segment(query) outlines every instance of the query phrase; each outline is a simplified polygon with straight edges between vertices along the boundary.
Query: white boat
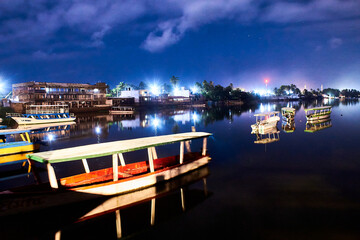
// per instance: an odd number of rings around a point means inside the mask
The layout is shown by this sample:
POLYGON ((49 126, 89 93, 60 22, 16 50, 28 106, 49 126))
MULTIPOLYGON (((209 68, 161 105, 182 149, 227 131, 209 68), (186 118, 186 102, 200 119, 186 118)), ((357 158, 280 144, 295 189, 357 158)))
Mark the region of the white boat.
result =
POLYGON ((306 117, 307 121, 316 121, 324 119, 330 118, 331 111, 332 107, 330 106, 322 106, 324 107, 319 107, 304 109, 305 113, 306 113, 306 117))
POLYGON ((10 189, 1 193, 0 206, 3 206, 0 215, 12 214, 31 210, 85 200, 91 198, 125 193, 141 189, 179 176, 192 171, 208 164, 210 158, 206 151, 207 147, 207 138, 212 134, 203 132, 191 132, 184 133, 142 138, 87 145, 45 152, 30 154, 27 156, 31 164, 34 175, 38 181, 38 185, 27 186, 22 188, 10 189), (85 173, 57 179, 53 165, 65 162, 80 161, 82 161, 85 173), (155 147, 175 143, 180 143, 180 151, 178 155, 168 157, 158 158, 155 147), (148 157, 148 161, 141 161, 126 164, 123 153, 141 150, 147 149, 148 157), (86 160, 95 158, 98 160, 108 161, 112 158, 113 167, 91 171, 86 160), (36 205, 19 206, 15 208, 9 203, 13 203, 29 196, 40 199, 44 199, 44 205, 36 205), (49 183, 41 183, 36 165, 40 163, 45 164, 48 172, 49 183), (202 148, 201 152, 192 152, 189 144, 197 139, 203 139, 202 148), (45 204, 45 199, 49 200, 45 204), (185 146, 187 153, 184 152, 185 146))
POLYGON ((134 108, 130 106, 113 106, 109 112, 111 114, 123 114, 125 115, 130 114, 134 114, 134 108))
POLYGON ((253 115, 256 117, 256 123, 252 125, 251 126, 252 130, 251 134, 261 133, 261 134, 265 132, 269 129, 271 129, 277 126, 277 124, 280 120, 279 114, 278 110, 273 112, 257 114, 253 115))
POLYGON ((26 110, 26 114, 14 113, 7 113, 7 117, 10 117, 17 122, 18 125, 41 124, 67 122, 75 121, 76 119, 73 113, 69 113, 69 107, 66 105, 30 105, 26 110))

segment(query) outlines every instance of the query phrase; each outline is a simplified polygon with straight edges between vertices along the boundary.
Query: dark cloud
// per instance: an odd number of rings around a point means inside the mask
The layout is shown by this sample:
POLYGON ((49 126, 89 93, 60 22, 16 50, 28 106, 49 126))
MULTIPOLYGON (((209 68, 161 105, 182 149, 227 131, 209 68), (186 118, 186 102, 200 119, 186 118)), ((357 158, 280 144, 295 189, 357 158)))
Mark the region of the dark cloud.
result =
POLYGON ((52 1, 48 0, 34 0, 30 1, 20 0, 1 0, 0 5, 0 20, 1 24, 0 35, 0 44, 5 44, 11 41, 16 42, 23 48, 25 43, 29 48, 36 48, 43 45, 48 45, 51 39, 59 39, 57 33, 63 29, 70 29, 82 38, 87 37, 91 44, 83 44, 87 46, 99 47, 104 45, 103 38, 114 31, 121 31, 121 24, 131 24, 146 16, 155 16, 152 25, 152 29, 147 28, 146 37, 140 47, 152 52, 160 51, 167 47, 176 43, 181 40, 187 31, 196 29, 204 25, 226 19, 235 21, 242 25, 251 22, 288 23, 310 21, 327 21, 347 17, 359 17, 360 11, 360 0, 328 0, 294 1, 279 0, 275 1, 265 0, 219 0, 215 1, 201 0, 185 0, 181 1, 169 0, 158 1, 154 0, 139 0, 135 1, 127 0, 120 1, 102 0, 83 1, 79 0, 52 1))

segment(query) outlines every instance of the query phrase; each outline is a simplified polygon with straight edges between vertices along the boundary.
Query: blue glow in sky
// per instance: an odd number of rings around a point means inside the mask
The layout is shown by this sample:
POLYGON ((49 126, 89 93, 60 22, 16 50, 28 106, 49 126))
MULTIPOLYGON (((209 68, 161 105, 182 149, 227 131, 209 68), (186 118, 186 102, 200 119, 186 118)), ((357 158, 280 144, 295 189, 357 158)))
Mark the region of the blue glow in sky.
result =
POLYGON ((360 88, 360 0, 314 0, 298 1, 279 0, 275 1, 265 0, 185 0, 181 1, 167 0, 158 1, 152 0, 123 1, 99 0, 88 1, 72 0, 61 1, 39 0, 30 1, 20 0, 1 0, 0 5, 0 73, 8 83, 41 81, 92 83, 103 80, 113 87, 120 81, 137 84, 141 81, 150 82, 168 82, 172 75, 179 77, 181 85, 192 87, 196 81, 206 80, 225 85, 232 83, 236 87, 242 87, 248 90, 264 87, 264 78, 271 79, 267 87, 271 88, 284 84, 294 83, 302 89, 306 83, 307 88, 333 87, 338 88, 360 88))

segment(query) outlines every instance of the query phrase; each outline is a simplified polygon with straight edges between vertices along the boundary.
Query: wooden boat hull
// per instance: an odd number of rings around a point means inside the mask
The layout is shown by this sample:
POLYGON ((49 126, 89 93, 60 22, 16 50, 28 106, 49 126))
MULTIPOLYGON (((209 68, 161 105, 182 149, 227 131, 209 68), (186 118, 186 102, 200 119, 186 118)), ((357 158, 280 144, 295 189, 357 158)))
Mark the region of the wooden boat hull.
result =
POLYGON ((37 119, 21 117, 12 117, 13 121, 14 119, 18 125, 23 125, 28 124, 26 125, 35 124, 42 124, 55 123, 68 122, 75 121, 76 119, 75 117, 63 118, 45 119, 37 119))
POLYGON ((101 195, 111 195, 123 193, 133 191, 139 189, 157 184, 157 183, 171 179, 196 169, 207 164, 210 159, 207 155, 197 160, 185 164, 181 164, 165 169, 151 173, 149 173, 136 177, 129 179, 125 179, 113 182, 106 183, 83 187, 79 187, 71 190, 84 193, 86 193, 101 195))
POLYGON ((280 117, 273 117, 255 124, 251 125, 252 131, 252 133, 259 133, 263 134, 270 129, 272 129, 276 127, 278 122, 280 121, 280 117))

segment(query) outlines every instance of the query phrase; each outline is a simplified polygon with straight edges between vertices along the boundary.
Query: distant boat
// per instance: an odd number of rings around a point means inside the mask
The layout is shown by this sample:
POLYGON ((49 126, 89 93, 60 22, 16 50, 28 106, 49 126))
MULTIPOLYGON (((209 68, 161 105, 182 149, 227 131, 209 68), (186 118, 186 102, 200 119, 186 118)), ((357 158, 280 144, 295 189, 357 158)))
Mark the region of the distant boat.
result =
POLYGON ((286 107, 282 107, 284 108, 281 108, 281 112, 282 114, 283 120, 287 121, 291 121, 294 120, 295 114, 295 110, 296 112, 295 108, 286 107))
POLYGON ((69 113, 69 107, 66 105, 30 105, 26 111, 26 114, 14 113, 7 113, 7 117, 10 117, 17 122, 18 125, 33 124, 43 124, 50 123, 67 122, 76 120, 75 116, 71 113, 69 113))
POLYGON ((130 106, 113 106, 109 112, 111 114, 118 114, 129 115, 134 114, 134 108, 130 106))
POLYGON ((256 117, 256 123, 252 125, 251 126, 252 130, 251 134, 257 133, 261 133, 261 134, 265 132, 269 129, 271 129, 277 126, 277 124, 280 120, 279 114, 278 110, 273 112, 257 114, 253 115, 256 117))
POLYGON ((330 118, 331 111, 332 107, 330 106, 322 106, 324 107, 319 107, 304 109, 306 116, 307 121, 316 121, 324 119, 330 118))

